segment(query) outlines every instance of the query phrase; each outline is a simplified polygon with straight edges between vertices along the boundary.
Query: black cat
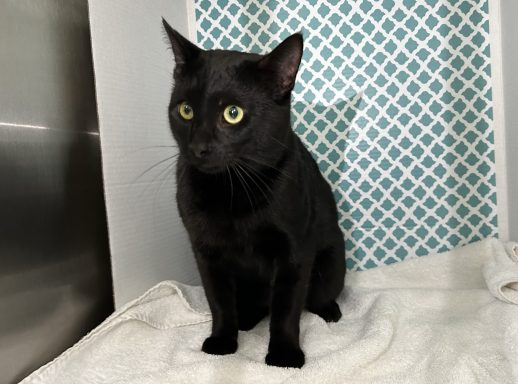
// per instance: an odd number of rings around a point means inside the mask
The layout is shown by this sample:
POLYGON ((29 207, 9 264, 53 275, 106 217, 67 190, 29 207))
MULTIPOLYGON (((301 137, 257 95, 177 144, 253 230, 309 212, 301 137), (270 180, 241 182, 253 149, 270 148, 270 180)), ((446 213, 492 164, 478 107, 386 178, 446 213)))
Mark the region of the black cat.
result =
POLYGON ((337 210, 331 189, 320 173, 317 164, 291 129, 290 120, 290 96, 301 59, 303 46, 301 34, 291 35, 269 54, 264 55, 218 50, 205 51, 186 40, 163 20, 175 56, 174 85, 169 107, 170 125, 180 151, 177 166, 177 201, 181 217, 189 235, 213 318, 212 333, 203 343, 202 350, 212 354, 228 354, 236 352, 238 331, 252 329, 265 315, 270 314, 270 338, 266 364, 285 367, 301 367, 306 359, 299 345, 299 320, 304 307, 328 321, 338 321, 342 315, 335 300, 343 288, 345 273, 345 250, 343 236, 337 223, 337 210))

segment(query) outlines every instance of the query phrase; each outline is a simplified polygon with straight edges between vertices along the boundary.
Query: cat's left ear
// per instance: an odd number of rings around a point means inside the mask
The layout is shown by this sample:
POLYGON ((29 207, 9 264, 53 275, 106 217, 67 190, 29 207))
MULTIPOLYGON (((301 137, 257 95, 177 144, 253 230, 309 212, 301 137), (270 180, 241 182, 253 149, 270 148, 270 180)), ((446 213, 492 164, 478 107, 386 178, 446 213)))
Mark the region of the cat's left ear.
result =
POLYGON ((281 98, 287 96, 294 86, 296 77, 301 60, 303 51, 303 38, 299 32, 288 37, 271 52, 263 57, 258 63, 258 68, 273 76, 274 88, 275 96, 281 98))
POLYGON ((162 22, 165 30, 169 38, 174 55, 177 70, 180 70, 183 66, 187 64, 191 61, 197 58, 201 51, 202 50, 192 43, 170 26, 164 18, 162 18, 162 22))

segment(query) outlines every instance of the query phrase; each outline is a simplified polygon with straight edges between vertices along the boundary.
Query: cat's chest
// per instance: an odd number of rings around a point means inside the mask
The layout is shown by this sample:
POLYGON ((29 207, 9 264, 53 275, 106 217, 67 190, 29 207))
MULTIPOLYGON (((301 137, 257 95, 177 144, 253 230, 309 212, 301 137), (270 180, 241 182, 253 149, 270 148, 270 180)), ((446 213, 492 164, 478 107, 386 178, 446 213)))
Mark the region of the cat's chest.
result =
POLYGON ((266 184, 261 184, 257 181, 250 179, 246 183, 231 179, 231 173, 222 175, 202 176, 192 171, 179 181, 177 197, 179 205, 184 206, 186 211, 205 216, 214 222, 218 222, 228 219, 235 221, 245 221, 259 212, 265 213, 276 202, 273 186, 262 180, 266 184))
POLYGON ((267 215, 254 215, 236 218, 230 214, 208 214, 192 206, 191 211, 183 217, 194 248, 200 250, 209 250, 205 254, 201 253, 204 262, 210 262, 222 263, 230 272, 240 276, 246 276, 250 278, 266 280, 271 278, 273 264, 276 258, 288 256, 290 248, 288 237, 267 215))
POLYGON ((226 244, 230 243, 237 244, 251 243, 256 236, 258 229, 268 225, 268 215, 266 210, 262 209, 258 211, 257 208, 251 206, 247 207, 231 206, 227 200, 220 201, 213 199, 204 199, 203 196, 196 196, 194 192, 191 199, 181 199, 178 201, 181 214, 188 231, 193 239, 200 242, 216 244, 220 242, 226 244))
POLYGON ((190 215, 186 222, 186 226, 194 241, 203 244, 220 247, 233 248, 241 248, 249 244, 253 243, 258 236, 258 230, 263 224, 261 221, 248 218, 237 218, 228 214, 210 215, 198 211, 190 215))
MULTIPOLYGON (((181 215, 194 247, 199 247, 223 248, 227 250, 235 249, 237 253, 255 253, 263 248, 261 244, 272 240, 277 241, 279 236, 272 236, 272 234, 279 233, 276 222, 281 222, 281 210, 274 209, 276 200, 261 201, 256 195, 246 196, 245 192, 236 188, 232 191, 225 190, 224 185, 202 183, 198 185, 191 179, 185 179, 180 183, 177 198, 181 215), (245 197, 241 196, 241 192, 245 193, 245 197)), ((248 193, 253 193, 251 189, 248 193)))
POLYGON ((211 237, 207 239, 207 233, 203 234, 203 241, 207 246, 215 251, 214 254, 218 255, 216 262, 221 262, 232 272, 240 276, 248 276, 252 278, 270 279, 274 260, 281 253, 285 254, 288 247, 286 237, 272 224, 266 222, 262 222, 257 225, 240 225, 235 222, 226 228, 219 225, 210 226, 211 237))
POLYGON ((236 217, 228 214, 210 215, 200 211, 195 211, 183 218, 194 245, 206 246, 216 248, 232 249, 239 253, 274 253, 270 247, 285 248, 287 241, 287 236, 278 227, 273 221, 269 220, 267 216, 257 215, 253 215, 245 217, 236 217))

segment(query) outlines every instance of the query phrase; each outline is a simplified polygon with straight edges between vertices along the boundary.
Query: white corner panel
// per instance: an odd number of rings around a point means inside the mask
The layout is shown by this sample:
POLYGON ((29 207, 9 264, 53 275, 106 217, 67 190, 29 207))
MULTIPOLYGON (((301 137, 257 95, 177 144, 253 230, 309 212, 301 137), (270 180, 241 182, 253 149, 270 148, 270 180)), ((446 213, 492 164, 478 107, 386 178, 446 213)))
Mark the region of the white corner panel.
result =
POLYGON ((167 105, 172 86, 172 75, 174 60, 160 20, 163 16, 175 29, 188 36, 189 32, 187 3, 183 1, 161 0, 148 1, 90 0, 89 4, 93 53, 102 151, 106 201, 109 229, 115 301, 117 308, 134 298, 161 280, 172 279, 191 284, 199 283, 199 279, 187 235, 178 215, 175 197, 174 157, 166 160, 177 152, 167 119, 167 105))
POLYGON ((508 199, 507 204, 509 228, 509 237, 513 240, 518 240, 518 199, 516 198, 518 189, 518 169, 514 167, 518 164, 518 77, 516 71, 518 67, 518 24, 515 19, 518 14, 518 1, 514 0, 503 0, 499 2, 501 14, 501 32, 502 54, 503 83, 504 97, 505 121, 505 145, 507 157, 507 191, 508 199))

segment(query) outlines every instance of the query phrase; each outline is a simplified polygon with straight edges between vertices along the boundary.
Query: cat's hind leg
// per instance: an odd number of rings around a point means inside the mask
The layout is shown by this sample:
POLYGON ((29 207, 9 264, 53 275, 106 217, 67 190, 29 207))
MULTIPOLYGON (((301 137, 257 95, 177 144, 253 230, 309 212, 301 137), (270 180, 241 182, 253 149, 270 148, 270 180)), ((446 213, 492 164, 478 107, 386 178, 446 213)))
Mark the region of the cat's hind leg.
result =
POLYGON ((336 301, 331 301, 319 307, 309 306, 307 308, 309 311, 319 316, 327 322, 335 322, 339 321, 342 315, 341 311, 336 301))
POLYGON ((335 300, 343 289, 345 272, 345 251, 342 239, 336 242, 336 246, 329 246, 324 248, 317 253, 313 266, 309 290, 306 302, 306 308, 311 312, 316 314, 322 318, 327 322, 335 322, 339 320, 342 315, 339 307, 335 300))

